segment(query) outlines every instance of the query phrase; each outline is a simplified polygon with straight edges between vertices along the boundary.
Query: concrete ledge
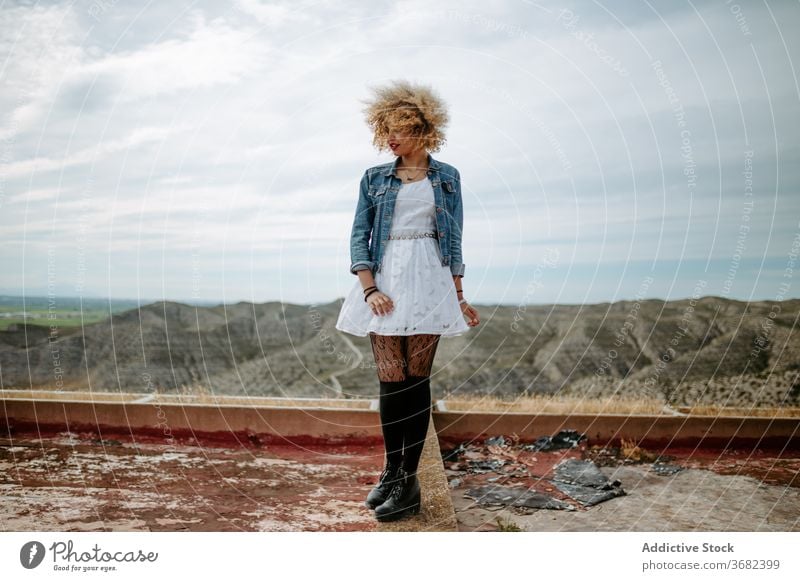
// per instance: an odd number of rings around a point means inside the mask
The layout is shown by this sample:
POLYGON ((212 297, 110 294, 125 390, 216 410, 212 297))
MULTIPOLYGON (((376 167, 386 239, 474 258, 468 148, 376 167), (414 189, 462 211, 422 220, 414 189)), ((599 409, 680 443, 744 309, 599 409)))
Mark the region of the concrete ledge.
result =
POLYGON ((104 437, 119 434, 134 436, 141 440, 214 440, 256 444, 278 443, 315 444, 332 443, 373 444, 382 442, 381 426, 375 412, 368 409, 280 406, 262 406, 207 403, 148 403, 83 401, 62 401, 51 399, 4 398, 0 397, 2 408, 0 415, 0 429, 7 433, 24 432, 56 432, 64 430, 95 433, 104 437))
POLYGON ((622 438, 632 440, 642 447, 700 446, 704 448, 773 449, 800 449, 800 418, 779 418, 732 416, 683 416, 608 414, 542 414, 503 412, 454 412, 434 411, 433 417, 440 440, 452 443, 490 436, 517 434, 522 441, 532 441, 541 436, 554 434, 563 429, 573 429, 585 434, 590 444, 618 444, 622 438))
MULTIPOLYGON (((0 428, 10 432, 54 432, 68 430, 103 435, 124 434, 157 441, 191 439, 249 442, 258 445, 271 442, 298 443, 382 443, 382 435, 376 400, 356 400, 301 398, 248 398, 221 396, 212 398, 157 394, 153 400, 144 400, 145 394, 31 392, 27 390, 2 390, 0 394, 0 428)), ((574 429, 586 434, 591 444, 618 444, 622 438, 650 447, 685 446, 782 449, 800 450, 800 418, 778 417, 638 415, 626 414, 540 414, 513 412, 449 412, 445 400, 437 400, 432 416, 439 439, 452 442, 503 434, 515 434, 526 442, 544 435, 551 435, 562 429, 574 429)))

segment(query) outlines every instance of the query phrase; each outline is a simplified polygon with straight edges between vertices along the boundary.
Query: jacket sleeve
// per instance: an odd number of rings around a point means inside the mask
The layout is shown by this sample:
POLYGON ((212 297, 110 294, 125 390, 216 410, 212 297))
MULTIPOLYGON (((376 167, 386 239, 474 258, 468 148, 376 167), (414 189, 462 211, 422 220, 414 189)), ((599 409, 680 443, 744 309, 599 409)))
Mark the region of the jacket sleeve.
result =
POLYGON ((451 233, 450 240, 450 251, 451 257, 450 268, 452 275, 464 277, 465 267, 463 262, 462 253, 463 223, 463 212, 460 173, 455 169, 455 194, 453 204, 451 233))
POLYGON ((360 181, 358 200, 352 227, 350 243, 351 263, 350 272, 356 276, 358 270, 374 269, 374 261, 371 260, 369 244, 374 221, 375 209, 368 195, 369 182, 366 170, 360 181))

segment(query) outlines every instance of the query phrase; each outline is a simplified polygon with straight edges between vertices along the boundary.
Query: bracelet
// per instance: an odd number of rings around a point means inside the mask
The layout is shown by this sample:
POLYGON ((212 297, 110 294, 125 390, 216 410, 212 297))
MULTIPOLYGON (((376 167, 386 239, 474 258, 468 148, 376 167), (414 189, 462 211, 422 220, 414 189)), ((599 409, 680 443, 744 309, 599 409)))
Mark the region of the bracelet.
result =
POLYGON ((467 303, 466 299, 464 299, 462 298, 459 302, 459 304, 467 303))
POLYGON ((366 303, 368 298, 368 297, 375 292, 379 292, 377 288, 373 288, 368 294, 367 293, 364 299, 366 303))
POLYGON ((377 288, 377 287, 373 285, 373 286, 368 287, 365 289, 363 289, 364 294, 365 293, 370 290, 373 289, 377 288))

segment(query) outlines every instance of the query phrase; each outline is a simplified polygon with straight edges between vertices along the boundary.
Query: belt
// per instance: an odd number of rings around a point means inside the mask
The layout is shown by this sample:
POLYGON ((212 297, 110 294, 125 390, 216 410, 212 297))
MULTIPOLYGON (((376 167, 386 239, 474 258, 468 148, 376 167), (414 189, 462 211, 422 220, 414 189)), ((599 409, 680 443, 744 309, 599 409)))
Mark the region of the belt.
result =
POLYGON ((411 232, 391 234, 389 235, 388 239, 411 239, 428 237, 432 238, 436 238, 436 233, 432 231, 425 231, 423 232, 411 232))

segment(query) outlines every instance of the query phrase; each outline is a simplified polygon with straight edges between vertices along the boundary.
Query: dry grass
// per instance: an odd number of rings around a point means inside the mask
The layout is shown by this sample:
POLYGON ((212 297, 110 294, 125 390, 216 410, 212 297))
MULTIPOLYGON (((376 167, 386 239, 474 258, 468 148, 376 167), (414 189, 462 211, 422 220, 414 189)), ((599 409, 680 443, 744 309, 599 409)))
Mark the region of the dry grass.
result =
POLYGON ((303 407, 317 407, 351 409, 370 409, 371 401, 367 399, 338 399, 316 398, 287 398, 247 396, 202 395, 185 395, 159 394, 152 401, 162 403, 181 403, 227 405, 270 406, 303 407))
POLYGON ((664 402, 656 399, 634 398, 628 399, 613 397, 590 399, 574 396, 556 396, 536 394, 537 395, 523 396, 512 401, 499 399, 489 396, 467 395, 445 399, 447 411, 480 411, 489 412, 502 411, 524 413, 575 414, 579 413, 616 414, 623 413, 656 414, 664 413, 664 402))
POLYGON ((653 462, 659 455, 655 453, 650 453, 640 448, 634 440, 622 438, 620 448, 620 455, 625 459, 635 462, 653 462))
POLYGON ((696 405, 691 407, 681 407, 677 408, 678 411, 692 415, 709 415, 711 416, 724 415, 747 416, 752 417, 800 417, 800 408, 792 407, 777 408, 757 407, 723 407, 707 405, 696 405))
POLYGON ((633 440, 622 438, 620 448, 620 454, 625 458, 629 459, 638 460, 640 456, 641 449, 637 446, 633 440))
POLYGON ((496 517, 497 527, 498 532, 523 532, 521 528, 512 520, 508 518, 496 517))
POLYGON ((131 403, 150 403, 204 405, 236 405, 262 407, 302 407, 352 409, 370 409, 371 400, 364 399, 283 398, 269 397, 226 396, 201 393, 166 394, 160 393, 123 393, 76 391, 28 390, 0 390, 0 399, 27 399, 76 401, 98 403, 120 402, 131 403))
POLYGON ((673 415, 677 413, 702 416, 796 417, 800 417, 800 408, 793 407, 777 408, 750 408, 701 405, 672 409, 659 399, 610 397, 588 399, 583 397, 535 394, 530 396, 523 396, 511 401, 488 396, 468 395, 444 399, 447 411, 464 412, 498 412, 556 414, 636 414, 673 415))
POLYGON ((0 398, 5 399, 26 399, 76 401, 109 402, 129 402, 139 397, 143 397, 145 394, 114 393, 108 392, 92 392, 72 390, 67 390, 57 391, 42 389, 4 389, 0 391, 0 398))

